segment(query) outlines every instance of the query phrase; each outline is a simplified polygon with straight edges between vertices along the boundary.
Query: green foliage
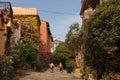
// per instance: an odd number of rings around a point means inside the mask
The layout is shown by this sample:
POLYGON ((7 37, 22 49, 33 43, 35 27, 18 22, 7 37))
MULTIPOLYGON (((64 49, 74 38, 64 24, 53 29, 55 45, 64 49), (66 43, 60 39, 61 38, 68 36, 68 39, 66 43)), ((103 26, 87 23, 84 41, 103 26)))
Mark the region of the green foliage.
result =
POLYGON ((17 16, 19 15, 14 15, 14 19, 18 19, 22 21, 30 23, 34 28, 39 30, 40 28, 40 19, 38 15, 27 15, 29 16, 23 15, 21 15, 17 16))
POLYGON ((73 62, 74 64, 76 63, 72 60, 76 60, 75 59, 75 54, 79 54, 75 52, 77 52, 80 51, 81 45, 83 41, 82 42, 82 37, 83 33, 78 23, 76 23, 72 24, 69 28, 69 30, 67 34, 66 33, 66 38, 65 42, 68 46, 67 45, 68 49, 72 50, 71 51, 74 55, 74 57, 70 58, 70 56, 66 61, 68 62, 65 62, 66 67, 67 71, 71 73, 71 72, 75 66, 73 68, 73 62), (71 63, 72 63, 72 64, 71 65, 71 63), (71 68, 71 66, 72 66, 72 67, 71 68))
POLYGON ((117 0, 111 0, 98 6, 96 10, 91 17, 84 26, 86 28, 85 31, 87 33, 83 33, 86 35, 85 38, 86 40, 84 41, 85 45, 85 50, 86 48, 85 55, 85 59, 86 65, 90 66, 95 69, 99 71, 100 74, 106 72, 116 71, 120 71, 120 53, 120 21, 120 2, 117 0))
POLYGON ((65 63, 67 72, 70 73, 71 73, 76 66, 75 60, 73 59, 67 59, 65 63))
POLYGON ((0 79, 4 78, 2 77, 6 77, 13 78, 14 76, 14 72, 15 74, 14 70, 12 57, 10 56, 0 56, 0 79))
POLYGON ((63 43, 61 45, 60 43, 56 49, 55 54, 54 52, 51 56, 51 59, 54 63, 59 64, 61 61, 62 63, 64 68, 66 68, 66 64, 65 64, 67 60, 74 59, 75 57, 75 56, 71 50, 69 49, 67 44, 63 43))
MULTIPOLYGON (((39 52, 40 43, 40 39, 39 30, 35 29, 32 25, 31 23, 25 21, 29 18, 31 17, 29 17, 25 19, 23 23, 23 21, 21 21, 21 37, 20 41, 17 42, 17 44, 13 42, 15 44, 12 44, 12 46, 9 52, 8 53, 13 56, 13 62, 14 62, 13 64, 14 68, 28 68, 32 67, 32 69, 35 65, 37 61, 37 52, 39 52)), ((19 26, 19 23, 18 25, 17 20, 15 20, 13 24, 13 25, 15 28, 16 30, 19 26)), ((23 16, 18 16, 20 17, 20 21, 23 17, 23 16)), ((11 41, 14 41, 14 37, 13 40, 11 41)))
POLYGON ((31 45, 33 44, 27 43, 25 44, 21 44, 20 50, 20 54, 19 54, 22 62, 25 62, 29 64, 29 66, 30 64, 32 68, 36 63, 37 61, 37 54, 33 46, 31 45))
POLYGON ((107 74, 105 74, 103 75, 101 80, 109 80, 107 74))
POLYGON ((9 53, 8 51, 8 55, 14 57, 12 58, 13 62, 13 66, 16 70, 16 68, 24 67, 20 64, 24 63, 20 60, 22 60, 20 56, 20 51, 21 43, 19 43, 11 46, 13 47, 11 49, 9 53))
POLYGON ((58 52, 63 53, 61 52, 66 53, 71 53, 71 50, 69 50, 68 45, 64 43, 59 44, 56 48, 56 52, 58 52))
POLYGON ((67 44, 63 43, 61 44, 59 44, 56 49, 55 53, 52 54, 51 57, 52 60, 59 63, 60 62, 65 60, 69 58, 70 57, 74 57, 74 55, 70 49, 68 48, 67 44))
POLYGON ((72 24, 69 28, 69 30, 67 34, 66 33, 66 37, 65 44, 66 42, 69 46, 69 48, 71 48, 73 50, 78 49, 80 47, 81 41, 80 36, 81 32, 80 31, 79 24, 77 23, 72 24))
POLYGON ((22 25, 21 29, 22 27, 21 36, 21 40, 25 43, 31 43, 35 49, 39 50, 40 44, 40 39, 39 30, 32 28, 34 27, 29 24, 26 24, 22 25))
POLYGON ((19 43, 15 46, 14 50, 15 49, 12 53, 14 54, 12 54, 13 58, 13 63, 14 61, 13 66, 16 68, 20 68, 29 67, 29 66, 33 68, 35 65, 37 61, 37 53, 35 49, 32 45, 31 43, 19 43))

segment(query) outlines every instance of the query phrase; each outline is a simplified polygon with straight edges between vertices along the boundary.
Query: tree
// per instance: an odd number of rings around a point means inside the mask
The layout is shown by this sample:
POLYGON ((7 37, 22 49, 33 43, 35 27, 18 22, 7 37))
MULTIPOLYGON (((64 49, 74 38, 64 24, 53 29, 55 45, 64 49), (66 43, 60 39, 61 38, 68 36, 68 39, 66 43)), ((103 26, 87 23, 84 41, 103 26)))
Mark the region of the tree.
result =
POLYGON ((86 46, 85 47, 87 51, 85 51, 85 61, 87 66, 89 66, 98 71, 100 71, 99 74, 101 73, 101 74, 105 72, 112 72, 120 71, 120 42, 120 11, 119 7, 120 3, 118 0, 111 0, 98 6, 96 10, 91 17, 86 23, 84 27, 86 27, 86 34, 84 33, 86 36, 85 35, 86 42, 84 42, 86 46))
POLYGON ((79 29, 79 24, 77 23, 72 24, 69 28, 69 30, 67 34, 66 33, 66 38, 65 42, 69 45, 69 48, 73 50, 73 51, 79 48, 80 46, 80 42, 81 42, 79 33, 80 34, 81 34, 80 27, 79 29))
POLYGON ((72 59, 72 61, 75 57, 71 50, 69 49, 67 44, 63 43, 62 43, 58 45, 56 49, 55 54, 54 52, 51 56, 51 59, 54 63, 59 64, 61 62, 62 63, 64 68, 66 68, 66 61, 69 62, 67 61, 72 59))
POLYGON ((71 50, 69 49, 67 44, 63 43, 59 44, 56 48, 55 54, 54 52, 51 56, 52 60, 53 61, 58 64, 60 63, 58 62, 63 62, 71 56, 73 56, 74 58, 74 56, 71 50))

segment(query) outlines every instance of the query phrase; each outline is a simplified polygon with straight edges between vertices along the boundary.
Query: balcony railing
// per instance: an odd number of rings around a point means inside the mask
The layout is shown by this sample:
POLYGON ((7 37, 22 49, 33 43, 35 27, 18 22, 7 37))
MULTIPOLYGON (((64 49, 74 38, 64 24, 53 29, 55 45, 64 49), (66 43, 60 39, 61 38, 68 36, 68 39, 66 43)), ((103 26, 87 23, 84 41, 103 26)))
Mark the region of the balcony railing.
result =
POLYGON ((4 30, 5 29, 5 25, 3 24, 6 24, 6 26, 9 26, 9 28, 13 19, 13 11, 11 5, 11 3, 9 2, 0 2, 0 30, 4 30))
POLYGON ((5 13, 5 11, 8 12, 9 12, 7 16, 10 16, 8 17, 13 18, 13 12, 12 7, 10 2, 0 2, 0 9, 4 11, 5 13))

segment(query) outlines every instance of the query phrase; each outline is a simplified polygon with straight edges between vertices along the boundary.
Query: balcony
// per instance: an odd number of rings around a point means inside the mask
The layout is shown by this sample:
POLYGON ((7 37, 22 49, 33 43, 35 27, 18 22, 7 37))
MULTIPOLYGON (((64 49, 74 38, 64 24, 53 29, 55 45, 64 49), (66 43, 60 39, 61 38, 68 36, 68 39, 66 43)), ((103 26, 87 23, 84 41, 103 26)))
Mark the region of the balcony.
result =
POLYGON ((13 18, 13 12, 12 7, 10 2, 0 2, 0 9, 1 9, 5 12, 9 13, 8 17, 9 16, 11 18, 13 18))
POLYGON ((0 31, 2 31, 6 28, 4 27, 10 27, 11 25, 11 24, 13 17, 13 11, 11 5, 11 3, 9 2, 0 2, 0 31))

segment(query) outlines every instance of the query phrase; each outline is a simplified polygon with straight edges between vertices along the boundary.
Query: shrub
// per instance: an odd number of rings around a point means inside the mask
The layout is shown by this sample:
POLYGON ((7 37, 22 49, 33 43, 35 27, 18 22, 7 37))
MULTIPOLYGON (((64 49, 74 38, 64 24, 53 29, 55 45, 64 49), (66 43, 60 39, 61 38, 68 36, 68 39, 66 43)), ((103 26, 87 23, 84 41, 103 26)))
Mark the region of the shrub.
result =
POLYGON ((11 56, 0 56, 0 79, 6 77, 13 78, 14 76, 14 70, 12 58, 11 56))
POLYGON ((20 50, 20 54, 19 54, 21 61, 27 64, 28 64, 33 68, 35 65, 37 61, 37 53, 32 45, 33 44, 27 43, 26 44, 22 44, 20 50))
POLYGON ((97 72, 98 78, 102 78, 101 77, 106 71, 106 73, 113 72, 120 72, 120 54, 120 7, 119 9, 120 1, 118 0, 109 0, 108 2, 104 3, 103 4, 98 6, 93 14, 90 18, 84 25, 84 37, 82 37, 86 40, 83 40, 84 47, 83 51, 85 55, 85 65, 88 66, 98 71, 97 72))
POLYGON ((108 80, 107 74, 106 73, 103 75, 101 80, 108 80))
POLYGON ((68 59, 65 64, 66 64, 66 69, 68 73, 71 73, 76 66, 75 61, 74 59, 68 59))

